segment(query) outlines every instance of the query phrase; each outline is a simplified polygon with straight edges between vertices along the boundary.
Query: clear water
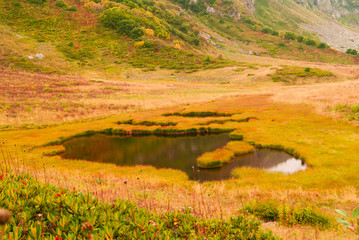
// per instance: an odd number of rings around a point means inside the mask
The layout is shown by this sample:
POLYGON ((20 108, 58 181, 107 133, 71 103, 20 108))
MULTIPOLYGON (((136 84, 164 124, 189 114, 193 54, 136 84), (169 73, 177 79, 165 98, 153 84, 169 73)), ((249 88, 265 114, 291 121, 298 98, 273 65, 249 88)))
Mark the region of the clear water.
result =
POLYGON ((64 143, 65 151, 62 157, 68 159, 79 159, 107 163, 111 163, 122 166, 149 165, 159 168, 168 168, 177 169, 183 171, 193 180, 207 181, 214 180, 224 180, 232 177, 231 173, 234 168, 245 166, 252 167, 263 168, 269 171, 278 172, 289 174, 302 170, 306 167, 301 160, 297 160, 285 153, 271 150, 257 150, 253 153, 245 156, 238 157, 231 162, 220 168, 212 169, 198 169, 196 163, 196 159, 205 152, 209 152, 221 147, 225 146, 230 139, 227 134, 184 137, 160 137, 154 136, 134 137, 130 136, 126 137, 117 137, 102 135, 94 135, 96 136, 75 138, 64 143))

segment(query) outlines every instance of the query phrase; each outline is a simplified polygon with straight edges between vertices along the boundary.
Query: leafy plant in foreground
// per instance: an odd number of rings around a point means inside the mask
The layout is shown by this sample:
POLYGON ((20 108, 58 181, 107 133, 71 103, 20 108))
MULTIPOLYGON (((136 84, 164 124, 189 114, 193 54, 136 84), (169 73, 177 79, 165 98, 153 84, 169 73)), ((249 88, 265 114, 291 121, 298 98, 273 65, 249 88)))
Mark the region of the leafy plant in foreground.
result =
POLYGON ((278 239, 270 233, 263 232, 260 228, 260 222, 252 217, 247 217, 239 215, 226 221, 218 219, 204 219, 193 216, 188 208, 177 211, 160 214, 154 214, 145 209, 137 207, 134 203, 118 199, 111 203, 105 203, 90 195, 44 183, 40 183, 27 174, 16 175, 10 174, 2 174, 0 178, 0 208, 6 208, 12 212, 12 216, 2 231, 4 239, 253 239, 278 239))
POLYGON ((356 234, 359 235, 359 206, 353 210, 353 212, 351 216, 350 217, 348 213, 343 210, 339 209, 334 210, 346 218, 337 218, 338 223, 352 231, 356 234))

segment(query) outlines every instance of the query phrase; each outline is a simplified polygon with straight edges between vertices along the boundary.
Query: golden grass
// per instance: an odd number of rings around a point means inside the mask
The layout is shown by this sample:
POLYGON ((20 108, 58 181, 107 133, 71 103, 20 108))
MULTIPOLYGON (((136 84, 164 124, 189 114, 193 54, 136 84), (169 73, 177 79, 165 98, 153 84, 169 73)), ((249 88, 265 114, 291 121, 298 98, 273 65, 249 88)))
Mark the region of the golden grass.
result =
POLYGON ((197 165, 202 168, 216 168, 220 167, 224 164, 228 163, 234 156, 235 155, 233 151, 223 148, 219 149, 216 149, 215 151, 202 154, 198 159, 197 157, 197 165))
POLYGON ((213 90, 213 85, 198 83, 173 83, 153 80, 149 82, 105 79, 90 79, 81 77, 62 75, 51 75, 36 73, 28 73, 21 71, 16 71, 3 68, 0 72, 0 80, 2 83, 0 87, 1 94, 0 101, 0 125, 15 125, 19 126, 23 124, 45 124, 62 122, 88 118, 94 118, 105 115, 116 114, 176 105, 193 103, 215 99, 224 95, 232 94, 236 91, 228 86, 219 84, 217 88, 213 90))
POLYGON ((310 86, 294 86, 282 88, 275 92, 273 98, 272 96, 273 101, 278 102, 294 104, 307 104, 315 106, 318 111, 325 114, 329 114, 333 116, 339 116, 341 115, 332 111, 335 106, 339 104, 346 104, 350 106, 359 104, 358 91, 359 93, 359 81, 350 81, 331 83, 326 83, 318 84, 310 86))
POLYGON ((254 151, 254 147, 251 145, 245 142, 239 141, 229 141, 224 148, 229 150, 233 152, 234 152, 235 155, 242 155, 250 153, 254 151))

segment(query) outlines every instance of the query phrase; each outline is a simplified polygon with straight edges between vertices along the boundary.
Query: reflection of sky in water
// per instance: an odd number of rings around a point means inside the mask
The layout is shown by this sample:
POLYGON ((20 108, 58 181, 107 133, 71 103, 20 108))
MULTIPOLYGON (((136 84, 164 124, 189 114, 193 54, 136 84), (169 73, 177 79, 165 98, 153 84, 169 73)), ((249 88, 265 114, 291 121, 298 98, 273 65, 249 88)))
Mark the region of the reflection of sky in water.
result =
POLYGON ((280 172, 286 174, 292 174, 299 171, 303 171, 306 170, 307 165, 302 163, 302 161, 294 158, 290 158, 290 159, 275 166, 268 169, 267 170, 267 171, 272 172, 280 172))

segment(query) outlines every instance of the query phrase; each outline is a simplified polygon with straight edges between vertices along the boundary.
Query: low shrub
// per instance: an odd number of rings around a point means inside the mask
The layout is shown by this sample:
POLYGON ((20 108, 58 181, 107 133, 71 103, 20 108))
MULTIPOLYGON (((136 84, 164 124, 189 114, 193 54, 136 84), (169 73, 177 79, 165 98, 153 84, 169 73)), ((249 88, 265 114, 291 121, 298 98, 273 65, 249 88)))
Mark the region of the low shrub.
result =
POLYGON ((70 7, 69 6, 66 10, 68 11, 75 12, 77 11, 77 7, 78 6, 74 5, 70 7))
POLYGON ((316 46, 317 45, 316 41, 311 39, 307 39, 305 42, 306 45, 312 46, 316 46))
POLYGON ((298 35, 296 38, 297 41, 301 43, 302 41, 303 43, 304 37, 302 35, 298 35))
POLYGON ((268 34, 273 32, 272 31, 270 28, 266 27, 264 28, 262 28, 261 32, 264 33, 268 34))
POLYGON ((253 201, 247 204, 243 207, 243 211, 252 214, 260 219, 264 221, 276 221, 288 226, 297 225, 308 225, 323 228, 329 228, 332 224, 328 217, 314 210, 309 206, 305 207, 297 206, 292 206, 286 203, 281 203, 274 201, 267 201, 253 201))
POLYGON ((295 33, 291 32, 286 32, 284 36, 285 39, 288 40, 295 40, 296 38, 296 37, 295 33))
POLYGON ((347 49, 346 53, 349 54, 353 55, 357 55, 358 53, 358 51, 354 49, 347 49))
POLYGON ((29 3, 38 4, 43 4, 47 2, 47 0, 28 0, 29 3))
POLYGON ((2 236, 6 239, 78 239, 136 239, 140 238, 147 239, 193 239, 206 238, 211 239, 215 238, 222 239, 278 239, 270 233, 263 232, 260 228, 261 223, 253 218, 240 215, 233 217, 226 221, 217 219, 203 219, 193 216, 189 208, 159 215, 142 208, 131 202, 118 199, 111 203, 105 203, 90 195, 64 188, 60 188, 49 184, 36 182, 30 175, 17 175, 2 174, 0 182, 0 207, 5 208, 12 212, 9 222, 2 227, 2 236))
POLYGON ((317 48, 322 49, 324 49, 328 47, 329 46, 325 43, 322 42, 318 44, 317 48))
POLYGON ((57 0, 55 5, 58 7, 63 8, 67 8, 67 5, 65 1, 63 0, 57 0))

